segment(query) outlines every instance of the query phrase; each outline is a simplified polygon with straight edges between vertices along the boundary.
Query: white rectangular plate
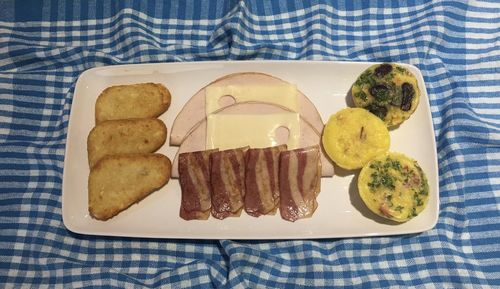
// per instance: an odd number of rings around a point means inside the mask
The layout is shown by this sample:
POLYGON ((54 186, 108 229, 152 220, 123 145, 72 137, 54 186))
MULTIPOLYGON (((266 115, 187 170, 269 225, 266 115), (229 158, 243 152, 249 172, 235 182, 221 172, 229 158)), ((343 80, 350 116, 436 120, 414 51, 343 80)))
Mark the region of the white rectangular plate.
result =
MULTIPOLYGON (((417 160, 427 175, 430 187, 430 198, 427 208, 417 217, 405 223, 396 225, 382 220, 368 211, 358 195, 356 185, 353 181, 354 175, 340 171, 340 175, 322 179, 322 189, 318 199, 319 206, 313 217, 292 223, 284 220, 278 215, 255 218, 242 213, 241 217, 222 220, 211 218, 206 221, 185 221, 179 217, 181 192, 178 180, 173 179, 163 188, 106 222, 96 220, 88 215, 87 183, 89 172, 86 145, 87 136, 94 125, 94 107, 97 96, 108 86, 146 82, 163 83, 172 93, 172 104, 168 111, 160 117, 170 129, 176 116, 183 106, 198 90, 219 77, 236 72, 261 72, 273 75, 296 85, 316 105, 325 123, 331 114, 347 106, 348 101, 346 97, 351 86, 361 72, 374 63, 344 62, 271 61, 236 61, 231 62, 200 62, 126 65, 94 68, 84 72, 77 81, 70 117, 64 167, 62 207, 64 224, 70 230, 77 233, 99 235, 141 237, 207 239, 304 239, 373 236, 415 233, 431 229, 437 222, 439 209, 438 172, 435 140, 428 97, 421 72, 415 66, 403 65, 416 75, 422 92, 420 103, 415 113, 397 129, 390 131, 391 141, 391 151, 399 151, 417 160)), ((173 160, 178 147, 169 147, 168 141, 159 151, 173 160)))

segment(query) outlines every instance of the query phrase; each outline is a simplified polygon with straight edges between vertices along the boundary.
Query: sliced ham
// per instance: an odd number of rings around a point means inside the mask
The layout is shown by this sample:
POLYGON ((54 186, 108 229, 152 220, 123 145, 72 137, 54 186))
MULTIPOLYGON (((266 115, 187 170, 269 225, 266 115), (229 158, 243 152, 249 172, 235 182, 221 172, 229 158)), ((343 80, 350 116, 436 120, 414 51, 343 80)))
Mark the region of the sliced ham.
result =
POLYGON ((294 222, 299 219, 311 217, 317 207, 316 197, 320 190, 321 167, 320 156, 320 150, 319 146, 313 146, 311 147, 282 152, 280 155, 280 173, 279 177, 280 191, 280 213, 283 219, 294 222))
POLYGON ((212 195, 212 209, 211 207, 212 216, 218 219, 224 219, 228 217, 234 217, 239 216, 244 205, 245 189, 245 155, 248 148, 240 148, 214 152, 210 156, 210 172, 212 195))
MULTIPOLYGON (((201 89, 185 104, 181 111, 177 116, 171 128, 170 143, 172 145, 179 146, 189 134, 196 125, 203 120, 206 115, 206 105, 205 92, 207 86, 247 85, 271 86, 275 85, 286 84, 287 82, 276 77, 262 73, 252 72, 244 72, 227 75, 214 81, 201 89)), ((297 90, 298 96, 299 110, 298 112, 305 121, 309 122, 314 129, 320 133, 323 128, 323 122, 319 113, 313 103, 301 92, 297 90)))
POLYGON ((186 220, 191 220, 195 219, 206 220, 210 216, 211 202, 210 169, 210 154, 217 150, 208 150, 206 151, 199 151, 179 154, 178 162, 179 178, 182 194, 180 213, 180 217, 186 220))
POLYGON ((245 211, 250 215, 256 217, 269 214, 275 214, 279 204, 279 157, 281 152, 286 150, 286 145, 259 149, 249 149, 247 153, 246 174, 245 181, 246 185, 245 206, 245 211))

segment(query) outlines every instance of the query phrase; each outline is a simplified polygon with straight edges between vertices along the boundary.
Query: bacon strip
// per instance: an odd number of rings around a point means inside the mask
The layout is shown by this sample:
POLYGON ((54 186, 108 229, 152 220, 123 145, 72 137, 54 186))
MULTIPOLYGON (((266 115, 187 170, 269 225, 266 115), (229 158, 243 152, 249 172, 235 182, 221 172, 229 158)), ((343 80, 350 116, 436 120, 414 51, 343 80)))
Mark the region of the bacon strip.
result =
POLYGON ((320 190, 321 166, 319 145, 311 147, 282 152, 280 155, 280 174, 279 178, 281 199, 280 204, 280 212, 283 219, 294 222, 299 219, 310 217, 312 216, 317 207, 316 197, 320 190))
POLYGON ((235 217, 239 216, 244 205, 245 187, 245 155, 248 148, 232 149, 211 153, 210 158, 211 166, 210 171, 212 194, 212 216, 218 219, 224 219, 228 217, 235 217))
POLYGON ((280 195, 279 188, 279 157, 281 152, 286 150, 286 144, 274 147, 257 149, 249 149, 247 155, 246 176, 245 181, 247 192, 245 198, 245 211, 252 216, 257 217, 268 214, 275 214, 279 204, 280 195))
POLYGON ((199 151, 179 154, 179 178, 182 194, 180 213, 180 217, 186 220, 191 220, 195 219, 204 220, 208 219, 210 214, 211 204, 210 168, 210 154, 217 150, 209 150, 205 151, 199 151))

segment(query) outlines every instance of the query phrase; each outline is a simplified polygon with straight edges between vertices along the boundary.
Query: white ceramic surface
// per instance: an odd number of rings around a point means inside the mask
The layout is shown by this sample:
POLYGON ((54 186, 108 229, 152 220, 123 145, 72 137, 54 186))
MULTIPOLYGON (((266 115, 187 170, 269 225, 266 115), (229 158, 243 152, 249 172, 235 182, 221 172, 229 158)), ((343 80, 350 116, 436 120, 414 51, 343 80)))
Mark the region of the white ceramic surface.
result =
MULTIPOLYGON (((437 222, 439 210, 438 174, 435 139, 428 98, 421 72, 414 66, 404 65, 417 76, 422 92, 420 103, 415 113, 397 129, 391 131, 391 151, 399 151, 416 159, 427 175, 430 187, 430 198, 427 208, 417 217, 403 224, 395 224, 385 221, 368 211, 358 195, 356 184, 357 172, 347 172, 337 168, 337 173, 333 178, 322 178, 322 189, 318 199, 319 206, 313 217, 292 223, 282 220, 279 215, 256 218, 243 214, 238 218, 229 218, 222 221, 212 218, 206 221, 185 221, 179 217, 181 193, 178 180, 172 179, 165 187, 106 222, 98 221, 90 217, 88 211, 87 182, 89 172, 86 145, 87 136, 94 125, 94 104, 99 93, 108 86, 146 82, 156 82, 164 84, 172 93, 172 104, 168 111, 160 117, 170 129, 177 114, 187 100, 205 85, 222 76, 236 72, 264 72, 293 83, 313 101, 326 123, 330 115, 351 104, 348 93, 352 84, 360 73, 374 63, 343 62, 276 61, 234 61, 228 62, 203 62, 146 64, 100 67, 85 71, 77 81, 70 117, 64 167, 62 206, 64 224, 70 230, 77 233, 99 235, 141 237, 208 239, 301 239, 375 236, 416 233, 431 229, 437 222)), ((167 143, 158 151, 173 159, 178 147, 171 147, 167 143)))

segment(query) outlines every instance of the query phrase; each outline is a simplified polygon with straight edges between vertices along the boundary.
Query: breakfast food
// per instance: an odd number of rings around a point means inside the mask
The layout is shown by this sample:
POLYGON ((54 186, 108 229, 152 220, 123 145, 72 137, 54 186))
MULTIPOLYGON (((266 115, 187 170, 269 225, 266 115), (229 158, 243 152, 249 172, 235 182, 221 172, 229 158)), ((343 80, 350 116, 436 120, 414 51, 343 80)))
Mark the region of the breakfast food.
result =
POLYGON ((409 220, 418 215, 426 206, 429 196, 429 186, 424 172, 416 161, 402 154, 392 152, 377 157, 372 160, 362 169, 358 179, 358 189, 361 197, 368 208, 376 214, 385 218, 398 222, 404 222, 409 220))
POLYGON ((180 217, 186 220, 192 220, 196 219, 201 220, 206 220, 210 216, 211 204, 211 197, 210 168, 210 154, 217 150, 211 150, 207 151, 201 151, 179 154, 179 180, 181 188, 182 197, 180 211, 180 217))
POLYGON ((170 93, 166 87, 161 84, 149 83, 140 83, 142 84, 123 85, 108 87, 98 96, 95 107, 95 113, 96 125, 106 120, 140 118, 156 118, 167 110, 170 105, 171 99, 170 93))
POLYGON ((236 73, 225 76, 216 80, 199 90, 184 106, 181 111, 177 116, 171 130, 170 144, 179 146, 197 124, 203 121, 207 115, 234 104, 239 104, 252 102, 273 104, 289 112, 296 112, 317 131, 321 132, 323 128, 323 122, 319 113, 313 103, 299 90, 294 86, 283 80, 267 74, 252 72, 236 73))
POLYGON ((285 145, 280 146, 258 149, 241 148, 221 151, 209 150, 184 153, 179 154, 179 178, 181 186, 182 196, 180 215, 184 220, 205 220, 209 218, 211 212, 213 217, 220 219, 240 216, 242 209, 252 216, 271 215, 276 213, 277 208, 280 208, 282 218, 289 221, 294 221, 312 216, 318 206, 316 198, 320 190, 321 168, 319 145, 287 151, 285 145))
POLYGON ((358 108, 346 108, 331 116, 324 129, 322 139, 323 147, 329 157, 342 168, 347 169, 357 169, 362 167, 373 158, 388 151, 390 143, 390 139, 388 129, 381 120, 371 113, 364 109, 358 108))
POLYGON ((88 202, 90 215, 99 220, 108 220, 129 207, 133 204, 139 202, 151 193, 157 190, 166 184, 170 180, 171 164, 170 160, 166 156, 159 154, 122 154, 106 156, 102 159, 91 169, 88 182, 88 202))
POLYGON ((208 218, 208 206, 201 208, 199 200, 211 198, 211 211, 214 218, 223 219, 230 216, 240 216, 242 206, 248 214, 255 217, 274 214, 281 206, 282 218, 292 221, 311 216, 317 207, 316 195, 319 191, 320 176, 333 176, 333 165, 320 150, 321 134, 324 126, 321 117, 312 102, 293 85, 275 77, 260 73, 236 73, 221 78, 204 87, 189 100, 177 116, 171 130, 170 144, 180 146, 173 163, 173 177, 180 177, 182 192, 181 217, 187 220, 208 218), (204 169, 198 164, 186 169, 185 159, 187 155, 205 153, 213 149, 223 150, 218 152, 212 152, 209 159, 210 179, 204 177, 197 188, 202 187, 204 198, 200 197, 198 191, 182 184, 193 178, 191 170, 198 171, 198 176, 205 176, 204 169), (280 186, 283 181, 287 193, 285 200, 294 204, 280 203, 280 186), (240 147, 250 146, 245 158, 237 157, 235 153, 241 154, 240 147), (193 199, 195 204, 190 210, 186 209, 185 199, 193 199), (289 172, 284 173, 280 172, 280 155, 289 172), (291 174, 303 173, 305 169, 306 173, 304 178, 296 176, 290 178, 291 174), (224 165, 224 158, 233 154, 232 161, 226 160, 224 165), (244 171, 240 170, 244 163, 244 171), (307 182, 315 182, 313 186, 307 182), (195 215, 187 214, 194 211, 195 215))
POLYGON ((90 168, 88 183, 88 202, 90 215, 96 219, 106 221, 165 185, 171 177, 172 164, 169 158, 160 154, 152 154, 164 144, 167 134, 167 129, 164 123, 156 118, 168 109, 171 97, 169 92, 162 84, 146 83, 138 84, 113 86, 106 89, 98 96, 95 106, 95 115, 96 125, 89 134, 87 140, 88 159, 90 168))
POLYGON ((245 182, 246 187, 245 204, 245 210, 247 214, 256 217, 263 215, 275 214, 279 206, 280 195, 279 186, 279 161, 280 153, 287 150, 286 144, 273 147, 249 149, 247 155, 245 182))
POLYGON ((110 120, 102 122, 92 129, 87 139, 87 148, 88 152, 89 166, 92 167, 103 157, 107 155, 130 153, 150 153, 155 151, 163 145, 167 136, 167 129, 165 125, 160 119, 153 118, 147 119, 110 120))
MULTIPOLYGON (((283 138, 270 132, 264 134, 255 130, 245 130, 236 122, 230 122, 223 128, 232 131, 238 129, 243 133, 251 137, 251 138, 240 137, 242 138, 228 137, 224 138, 231 143, 218 142, 223 145, 223 149, 248 145, 254 148, 262 148, 290 143, 294 143, 295 147, 288 147, 292 149, 303 147, 307 147, 320 144, 321 138, 321 131, 317 131, 312 125, 301 117, 298 117, 298 130, 292 130, 283 138), (236 142, 244 140, 242 144, 236 142), (237 127, 231 128, 232 124, 237 127)), ((232 105, 220 110, 215 114, 224 114, 224 116, 258 114, 264 117, 267 115, 280 115, 287 112, 287 110, 273 104, 255 103, 242 103, 232 105)), ((207 149, 207 132, 209 131, 207 121, 204 120, 191 130, 181 144, 177 154, 186 152, 203 150, 207 149)), ((321 154, 322 170, 322 176, 332 176, 334 171, 332 163, 327 159, 325 155, 321 154)), ((173 162, 173 178, 178 177, 177 161, 178 157, 176 156, 173 162)), ((257 124, 261 122, 254 120, 257 124)), ((218 130, 222 130, 221 126, 218 130)))
MULTIPOLYGON (((289 150, 314 145, 320 144, 323 123, 321 117, 313 103, 294 85, 275 77, 266 74, 265 73, 236 73, 220 78, 198 91, 185 105, 174 121, 171 131, 170 144, 180 146, 178 153, 218 148, 223 150, 247 146, 254 148, 262 148, 286 144, 289 150)), ((322 176, 332 176, 334 172, 332 164, 321 151, 322 176)), ((177 156, 173 163, 173 177, 178 177, 177 162, 177 156)))
POLYGON ((299 219, 311 217, 315 211, 318 205, 316 198, 320 191, 320 187, 321 171, 319 157, 320 159, 320 150, 318 145, 313 147, 305 148, 282 152, 280 155, 280 171, 279 175, 280 193, 280 212, 283 219, 294 222, 299 219))
POLYGON ((228 217, 239 217, 244 206, 245 190, 245 159, 248 148, 240 148, 214 152, 210 154, 210 177, 212 193, 212 216, 218 219, 224 219, 228 217))
POLYGON ((418 86, 418 82, 414 75, 405 67, 392 63, 383 63, 374 65, 365 70, 359 77, 353 85, 351 91, 354 103, 358 107, 365 108, 383 120, 388 127, 396 126, 400 124, 411 116, 418 106, 420 95, 420 90, 418 86))

